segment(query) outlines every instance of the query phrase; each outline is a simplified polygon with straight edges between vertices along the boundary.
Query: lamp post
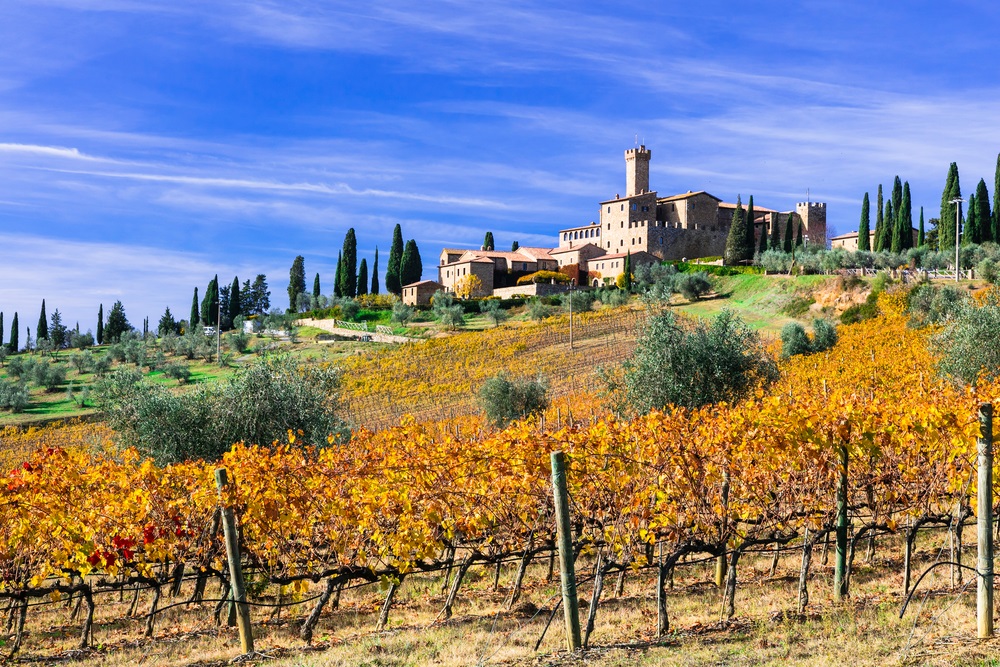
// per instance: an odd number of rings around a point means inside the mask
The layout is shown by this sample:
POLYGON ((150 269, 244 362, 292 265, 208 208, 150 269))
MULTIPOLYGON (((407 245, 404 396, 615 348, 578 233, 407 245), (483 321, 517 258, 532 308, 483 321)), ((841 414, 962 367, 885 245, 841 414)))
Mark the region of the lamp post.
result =
POLYGON ((948 202, 956 206, 956 217, 955 240, 955 254, 956 258, 955 275, 955 280, 957 284, 959 281, 959 275, 960 267, 959 263, 960 259, 960 204, 966 201, 960 197, 956 197, 948 202))

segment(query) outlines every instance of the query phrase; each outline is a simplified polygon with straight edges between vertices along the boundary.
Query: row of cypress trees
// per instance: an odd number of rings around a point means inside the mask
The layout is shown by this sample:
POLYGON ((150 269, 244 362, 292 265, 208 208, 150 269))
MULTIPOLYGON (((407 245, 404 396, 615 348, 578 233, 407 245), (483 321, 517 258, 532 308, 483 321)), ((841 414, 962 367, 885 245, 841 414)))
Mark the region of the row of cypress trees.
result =
POLYGON ((771 232, 764 225, 758 240, 756 236, 754 223, 755 215, 753 197, 751 194, 746 211, 742 207, 741 196, 737 197, 737 204, 734 211, 725 250, 725 264, 730 265, 738 265, 753 261, 756 252, 762 254, 768 250, 781 250, 792 253, 793 248, 803 245, 803 231, 801 222, 797 213, 791 212, 788 216, 783 230, 776 222, 773 226, 771 232))
MULTIPOLYGON (((865 193, 862 204, 862 211, 858 234, 858 250, 879 252, 890 251, 897 253, 914 247, 912 230, 913 226, 911 195, 908 181, 902 182, 897 175, 894 180, 891 196, 887 201, 883 201, 883 189, 880 183, 877 190, 876 226, 872 236, 870 222, 870 202, 869 193, 865 193)), ((921 207, 917 246, 924 244, 924 215, 921 207)))
MULTIPOLYGON (((342 247, 338 254, 334 283, 334 296, 352 298, 370 293, 380 294, 379 267, 379 251, 376 247, 369 281, 369 268, 366 258, 357 259, 357 236, 353 227, 346 232, 342 247)), ((419 281, 422 274, 422 262, 416 241, 412 238, 404 243, 400 224, 395 224, 385 275, 385 288, 390 293, 400 295, 403 286, 419 281)), ((296 310, 298 295, 306 292, 304 259, 301 255, 296 257, 290 271, 289 296, 290 310, 296 310)), ((321 293, 320 274, 315 273, 311 294, 318 298, 321 293)))
MULTIPOLYGON (((956 228, 953 223, 958 217, 961 244, 976 244, 993 241, 1000 242, 1000 153, 996 165, 992 212, 990 205, 990 197, 984 178, 980 180, 967 202, 967 214, 963 220, 961 203, 951 203, 962 196, 957 162, 950 163, 941 199, 940 218, 930 220, 936 224, 938 250, 954 249, 956 241, 956 228)), ((911 197, 908 181, 901 184, 897 175, 894 180, 891 197, 884 203, 882 185, 878 185, 875 234, 872 238, 870 223, 870 200, 867 191, 863 198, 858 237, 858 250, 899 252, 913 247, 911 197)), ((924 212, 921 206, 916 246, 924 246, 929 240, 925 227, 924 212)))

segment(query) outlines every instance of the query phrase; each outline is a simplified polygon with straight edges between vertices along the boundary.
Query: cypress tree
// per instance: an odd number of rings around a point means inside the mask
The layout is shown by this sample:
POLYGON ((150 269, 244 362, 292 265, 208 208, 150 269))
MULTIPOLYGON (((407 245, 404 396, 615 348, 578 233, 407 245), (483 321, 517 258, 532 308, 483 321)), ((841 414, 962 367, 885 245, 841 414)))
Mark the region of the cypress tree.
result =
POLYGON ((343 282, 342 289, 344 296, 354 298, 357 294, 357 245, 356 236, 354 228, 350 228, 346 233, 343 248, 343 265, 342 278, 343 282))
POLYGON ((980 179, 976 189, 977 218, 980 237, 980 242, 987 242, 997 240, 993 233, 993 217, 990 210, 989 199, 989 194, 984 179, 980 179))
POLYGON ((385 286, 388 292, 397 295, 401 294, 401 286, 400 270, 404 248, 400 225, 396 223, 393 234, 385 277, 385 286))
POLYGON ((995 175, 995 180, 993 198, 992 225, 992 239, 1000 244, 1000 154, 998 154, 995 175))
POLYGON ((36 340, 40 341, 40 340, 48 338, 48 321, 46 313, 45 299, 42 300, 40 315, 38 324, 36 328, 36 340))
POLYGON ((871 250, 875 252, 881 251, 880 243, 883 236, 883 228, 885 223, 884 218, 884 203, 883 198, 882 185, 879 183, 877 194, 876 227, 871 250))
POLYGON ((4 312, 0 311, 0 346, 4 345, 3 344, 4 333, 3 330, 3 313, 4 312))
POLYGON ((761 255, 768 250, 768 235, 767 224, 766 222, 762 225, 757 252, 761 255))
POLYGON ((902 239, 902 245, 903 249, 907 250, 913 247, 913 229, 912 206, 912 200, 909 183, 906 181, 903 186, 903 200, 904 222, 905 233, 902 239))
POLYGON ((512 241, 511 252, 516 252, 519 248, 519 242, 515 240, 516 241, 512 241))
POLYGON ((868 192, 866 192, 863 198, 861 216, 858 232, 858 251, 871 251, 870 234, 870 201, 868 192))
MULTIPOLYGON (((894 180, 891 198, 894 211, 899 212, 902 207, 902 185, 898 174, 894 179, 894 180)), ((891 224, 895 224, 895 219, 889 223, 891 224)))
POLYGON ((738 265, 745 257, 745 251, 744 247, 745 237, 745 228, 744 230, 745 217, 740 197, 739 195, 737 199, 737 204, 733 214, 730 229, 727 238, 724 261, 728 265, 738 265))
POLYGON ((238 277, 235 277, 230 289, 230 295, 228 315, 231 322, 235 322, 235 319, 242 314, 242 305, 243 299, 240 290, 240 283, 238 277))
MULTIPOLYGON (((101 304, 99 308, 96 339, 99 346, 103 344, 104 321, 103 314, 103 304, 101 304)), ((195 288, 195 310, 197 305, 197 288, 195 288)), ((16 319, 16 312, 15 317, 16 319)))
POLYGON ((371 294, 375 295, 379 294, 378 259, 379 261, 378 251, 378 247, 376 246, 372 270, 371 285, 371 294))
MULTIPOLYGON (((200 322, 199 300, 198 295, 198 288, 195 286, 189 319, 189 328, 193 330, 200 322)), ((100 324, 99 326, 99 332, 101 329, 100 324)))
POLYGON ((109 342, 116 343, 120 340, 121 335, 132 328, 128 322, 126 317, 124 308, 120 300, 115 302, 109 315, 106 332, 109 342))
POLYGON ((366 258, 362 258, 359 267, 357 279, 357 286, 358 296, 368 293, 368 271, 366 258))
POLYGON ((9 348, 12 353, 16 353, 19 348, 19 335, 18 314, 15 310, 11 326, 9 348))
POLYGON ((797 228, 797 233, 795 245, 798 248, 803 246, 803 225, 799 224, 797 228))
POLYGON ((312 293, 313 297, 318 298, 321 294, 320 281, 320 277, 319 273, 316 273, 314 279, 313 288, 312 293))
POLYGON ((891 250, 892 238, 895 226, 894 210, 891 199, 885 201, 882 227, 880 236, 876 238, 876 252, 882 252, 891 250))
POLYGON ((632 288, 632 271, 630 250, 628 250, 625 258, 623 272, 624 278, 623 283, 623 287, 626 292, 630 292, 632 288))
POLYGON ((744 243, 744 252, 747 256, 744 258, 752 261, 756 247, 755 222, 756 216, 753 203, 753 194, 749 199, 746 215, 746 221, 744 227, 744 232, 745 236, 744 243))
POLYGON ((493 235, 491 231, 487 231, 484 240, 483 249, 487 251, 494 251, 495 247, 493 235))
POLYGON ((979 228, 977 216, 977 207, 975 194, 971 194, 968 199, 968 213, 962 231, 961 245, 968 245, 978 243, 979 235, 979 228))
POLYGON ((909 186, 907 181, 904 187, 901 197, 900 207, 897 211, 893 232, 890 243, 890 248, 893 253, 899 253, 909 248, 912 244, 912 218, 909 186))
POLYGON ((287 290, 290 304, 288 312, 297 312, 297 299, 298 295, 306 291, 304 264, 304 257, 299 254, 294 260, 290 270, 290 282, 287 290))
POLYGON ((201 320, 207 327, 216 324, 219 317, 219 301, 218 276, 216 275, 209 283, 201 303, 201 320))
POLYGON ((421 279, 422 271, 422 263, 417 245, 414 239, 410 239, 406 243, 402 256, 401 266, 399 276, 401 287, 417 282, 421 279))
POLYGON ((769 250, 780 250, 782 246, 781 228, 777 216, 775 216, 769 240, 769 250))
POLYGON ((926 244, 925 233, 924 211, 922 206, 920 210, 919 228, 918 235, 918 247, 922 247, 926 244))
POLYGON ((339 298, 344 296, 343 287, 343 263, 342 258, 343 250, 338 251, 338 257, 335 274, 334 296, 339 298))
POLYGON ((782 248, 785 253, 792 253, 793 243, 794 225, 797 214, 793 212, 788 215, 784 232, 783 248, 782 248))
POLYGON ((961 197, 961 191, 957 163, 951 162, 949 169, 944 190, 942 194, 941 207, 938 229, 938 247, 940 251, 952 250, 957 240, 955 236, 955 226, 956 216, 961 214, 956 212, 956 205, 949 202, 952 200, 961 197))

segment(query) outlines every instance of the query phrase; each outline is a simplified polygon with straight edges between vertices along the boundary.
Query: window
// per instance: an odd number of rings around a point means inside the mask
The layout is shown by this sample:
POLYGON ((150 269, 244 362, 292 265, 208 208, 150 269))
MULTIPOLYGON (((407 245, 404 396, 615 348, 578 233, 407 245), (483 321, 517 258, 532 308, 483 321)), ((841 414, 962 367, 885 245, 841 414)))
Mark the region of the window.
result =
POLYGON ((636 211, 637 209, 637 205, 636 203, 632 203, 631 208, 632 211, 636 211))
POLYGON ((594 230, 595 231, 595 235, 599 237, 600 235, 600 229, 599 227, 594 230))
POLYGON ((639 237, 638 242, 641 246, 642 243, 642 239, 643 238, 639 237))
POLYGON ((624 206, 623 202, 620 206, 620 210, 623 211, 624 211, 624 206))
POLYGON ((607 227, 610 232, 611 228, 611 223, 609 222, 607 226, 607 227))
POLYGON ((611 208, 609 205, 607 208, 607 212, 609 213, 611 212, 611 208))

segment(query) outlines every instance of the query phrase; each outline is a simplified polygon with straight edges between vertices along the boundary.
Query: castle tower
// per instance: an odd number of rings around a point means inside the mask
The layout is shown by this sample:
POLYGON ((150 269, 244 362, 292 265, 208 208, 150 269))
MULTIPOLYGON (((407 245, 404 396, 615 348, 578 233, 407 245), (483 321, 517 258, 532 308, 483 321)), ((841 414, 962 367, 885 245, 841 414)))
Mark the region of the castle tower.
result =
POLYGON ((638 148, 629 149, 625 151, 626 171, 626 197, 631 197, 637 194, 649 192, 649 163, 652 153, 643 145, 638 148))
POLYGON ((798 202, 795 209, 802 222, 804 229, 804 235, 808 235, 808 243, 811 245, 819 245, 825 248, 827 244, 826 203, 816 202, 798 202))

